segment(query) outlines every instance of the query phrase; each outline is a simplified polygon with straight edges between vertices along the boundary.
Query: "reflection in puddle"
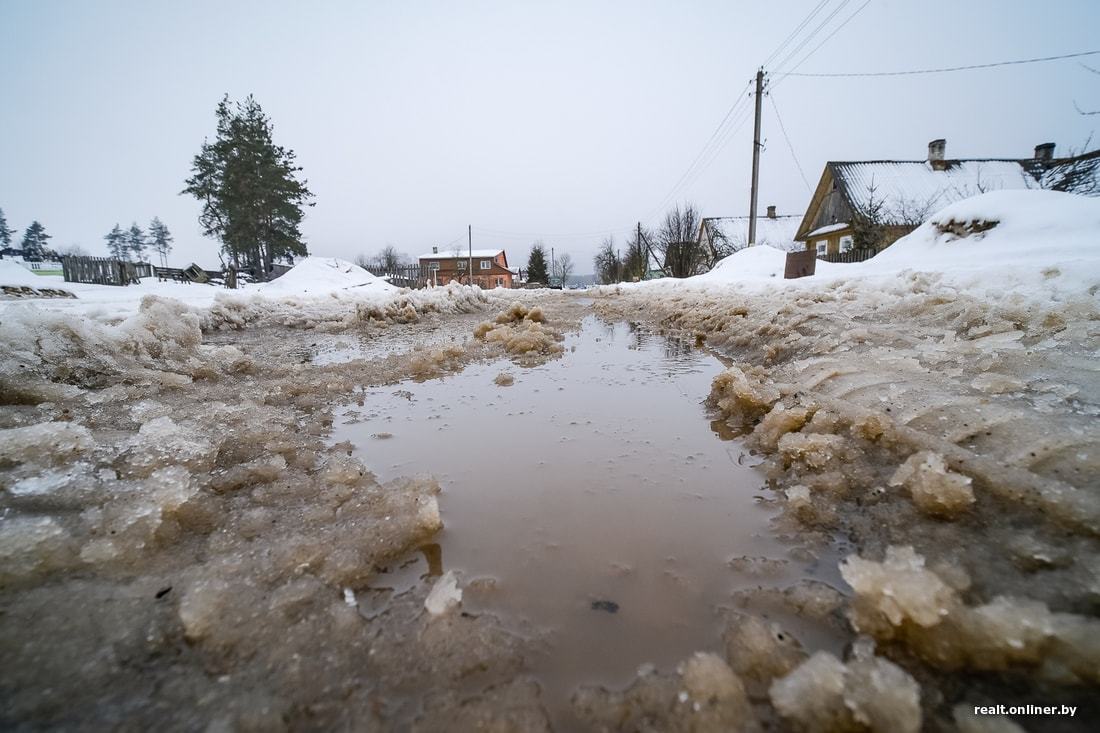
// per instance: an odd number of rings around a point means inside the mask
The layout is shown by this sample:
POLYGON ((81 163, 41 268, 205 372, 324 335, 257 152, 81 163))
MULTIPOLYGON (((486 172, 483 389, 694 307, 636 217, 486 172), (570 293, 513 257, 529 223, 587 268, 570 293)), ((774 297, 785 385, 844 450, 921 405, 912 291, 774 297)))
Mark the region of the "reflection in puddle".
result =
POLYGON ((376 584, 401 592, 421 576, 456 569, 462 576, 464 610, 492 612, 521 626, 545 630, 547 652, 531 662, 548 707, 558 720, 565 720, 568 696, 578 684, 626 685, 644 662, 668 669, 696 650, 719 648, 718 606, 728 603, 731 591, 761 583, 784 584, 805 575, 805 570, 767 530, 771 511, 758 497, 764 482, 749 454, 722 423, 711 423, 702 404, 721 363, 689 342, 658 337, 638 327, 587 318, 580 333, 568 337, 563 358, 535 368, 521 370, 509 362, 473 365, 460 374, 425 383, 403 385, 411 399, 389 387, 368 393, 365 406, 354 411, 354 421, 336 426, 333 441, 352 441, 359 456, 381 480, 427 472, 439 478, 445 530, 405 568, 391 568, 376 584), (513 386, 496 386, 493 379, 505 369, 516 377, 513 386), (370 438, 383 432, 393 436, 383 442, 370 438))

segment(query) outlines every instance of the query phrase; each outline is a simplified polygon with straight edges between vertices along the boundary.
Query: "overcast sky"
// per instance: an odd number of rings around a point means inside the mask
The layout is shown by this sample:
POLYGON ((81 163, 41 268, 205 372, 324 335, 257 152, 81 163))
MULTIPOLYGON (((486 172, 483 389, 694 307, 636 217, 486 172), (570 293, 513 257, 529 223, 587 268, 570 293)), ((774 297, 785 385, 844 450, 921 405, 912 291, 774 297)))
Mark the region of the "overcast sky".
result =
MULTIPOLYGON (((115 224, 161 217, 177 238, 172 263, 217 266, 217 244, 200 235, 197 202, 178 193, 204 137, 213 135, 218 98, 255 95, 274 122, 276 142, 295 149, 317 200, 303 226, 311 253, 350 258, 392 244, 411 256, 460 239, 474 225, 474 247, 506 247, 511 265, 524 263, 533 238, 573 254, 578 273, 591 272, 591 256, 607 231, 621 239, 637 220, 655 220, 666 201, 693 201, 705 217, 748 213, 752 124, 746 113, 704 171, 673 190, 757 69, 819 1, 737 2, 201 2, 0 0, 0 207, 20 233, 33 218, 43 222, 56 245, 78 243, 93 254, 106 254, 102 236, 115 224)), ((1029 157, 1035 144, 1054 140, 1060 153, 1081 146, 1100 122, 1073 109, 1100 109, 1100 77, 1071 60, 960 73, 878 79, 772 77, 773 97, 765 102, 760 208, 775 203, 782 213, 803 213, 810 197, 777 123, 774 101, 811 186, 827 160, 923 159, 929 139, 946 137, 948 157, 1029 157)), ((863 72, 951 66, 1069 53, 1100 48, 1100 2, 872 1, 798 68, 800 72, 863 72)), ((865 1, 828 0, 826 7, 768 68, 790 69, 865 1), (784 55, 841 4, 836 16, 783 67, 784 55)), ((1100 69, 1100 55, 1082 61, 1100 69)))

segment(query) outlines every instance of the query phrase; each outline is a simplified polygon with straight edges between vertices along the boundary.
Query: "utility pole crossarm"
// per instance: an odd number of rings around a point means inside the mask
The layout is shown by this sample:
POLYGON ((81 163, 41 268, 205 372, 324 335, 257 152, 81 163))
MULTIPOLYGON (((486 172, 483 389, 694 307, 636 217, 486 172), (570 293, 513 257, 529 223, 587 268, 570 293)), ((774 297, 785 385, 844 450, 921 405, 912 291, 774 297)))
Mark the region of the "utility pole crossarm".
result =
POLYGON ((757 71, 755 82, 755 115, 752 166, 752 172, 749 219, 748 242, 749 246, 756 244, 756 234, 758 195, 759 164, 761 143, 761 123, 762 101, 764 82, 764 73, 762 68, 757 71))

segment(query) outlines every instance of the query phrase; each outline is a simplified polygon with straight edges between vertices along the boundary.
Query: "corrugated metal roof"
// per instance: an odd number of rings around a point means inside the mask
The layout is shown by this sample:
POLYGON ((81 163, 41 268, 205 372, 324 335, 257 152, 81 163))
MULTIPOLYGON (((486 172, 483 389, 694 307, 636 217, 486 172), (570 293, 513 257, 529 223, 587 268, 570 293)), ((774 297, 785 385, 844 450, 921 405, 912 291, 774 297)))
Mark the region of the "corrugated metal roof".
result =
POLYGON ((872 196, 883 203, 884 224, 909 224, 912 213, 927 215, 953 202, 992 190, 1039 188, 1039 183, 1022 161, 1014 160, 948 160, 944 170, 936 170, 926 161, 830 162, 837 184, 843 188, 850 203, 859 210, 866 209, 872 196))
MULTIPOLYGON (((784 215, 772 218, 765 216, 757 216, 756 243, 769 245, 778 249, 790 250, 795 249, 799 250, 804 249, 804 244, 793 241, 802 216, 784 215)), ((712 238, 722 237, 737 249, 747 246, 748 238, 749 216, 738 217, 714 217, 703 220, 712 238)))

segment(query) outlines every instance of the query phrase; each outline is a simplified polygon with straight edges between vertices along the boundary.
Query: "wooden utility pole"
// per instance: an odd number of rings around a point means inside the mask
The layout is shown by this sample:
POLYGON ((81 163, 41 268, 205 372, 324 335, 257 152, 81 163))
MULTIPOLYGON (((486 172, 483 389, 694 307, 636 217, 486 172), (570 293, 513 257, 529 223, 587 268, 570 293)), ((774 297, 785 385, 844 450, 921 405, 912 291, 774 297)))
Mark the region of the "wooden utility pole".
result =
POLYGON ((468 225, 468 284, 473 285, 472 251, 472 225, 468 225))
POLYGON ((757 204, 758 200, 758 186, 761 126, 761 119, 764 73, 761 67, 756 74, 755 87, 755 115, 753 147, 751 188, 748 239, 749 247, 756 243, 757 204))

